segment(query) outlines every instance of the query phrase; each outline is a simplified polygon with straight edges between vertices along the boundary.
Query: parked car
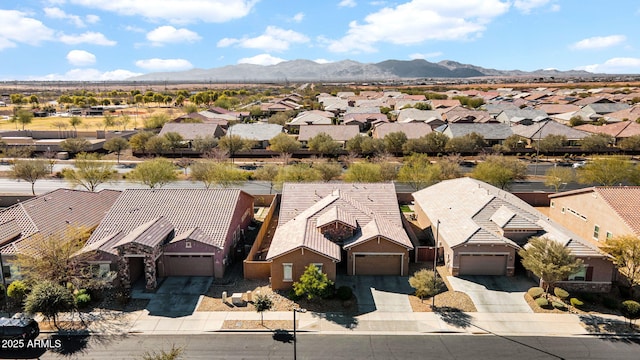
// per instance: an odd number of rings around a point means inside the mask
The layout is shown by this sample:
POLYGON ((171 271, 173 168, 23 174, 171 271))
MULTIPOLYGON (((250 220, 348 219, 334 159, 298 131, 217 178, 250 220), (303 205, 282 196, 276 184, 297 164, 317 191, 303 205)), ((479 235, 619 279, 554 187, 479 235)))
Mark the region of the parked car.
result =
POLYGON ((575 163, 571 166, 575 169, 584 167, 586 165, 586 161, 580 161, 575 163))
POLYGON ((20 317, 8 318, 2 317, 0 320, 0 339, 4 340, 11 339, 33 339, 37 337, 40 331, 38 324, 34 319, 26 317, 20 317))

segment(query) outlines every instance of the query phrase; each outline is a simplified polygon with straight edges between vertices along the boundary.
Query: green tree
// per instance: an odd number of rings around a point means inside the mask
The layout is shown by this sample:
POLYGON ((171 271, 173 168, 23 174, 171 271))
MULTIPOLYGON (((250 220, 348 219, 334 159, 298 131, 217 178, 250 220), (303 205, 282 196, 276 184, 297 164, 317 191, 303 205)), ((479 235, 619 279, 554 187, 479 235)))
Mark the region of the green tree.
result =
POLYGON ((144 120, 144 127, 147 129, 157 129, 162 128, 165 124, 171 120, 168 114, 166 113, 155 113, 148 118, 144 120))
POLYGON ((432 165, 427 155, 421 154, 414 154, 409 157, 404 158, 403 164, 398 173, 398 181, 410 184, 416 191, 433 184, 439 181, 441 176, 440 169, 437 165, 432 165))
POLYGON ((580 270, 583 265, 583 261, 572 255, 569 249, 559 242, 554 240, 542 237, 532 237, 524 248, 517 253, 522 257, 522 265, 543 281, 545 290, 548 294, 550 288, 557 282, 566 278, 580 270))
POLYGON ((113 137, 106 141, 103 145, 104 149, 110 152, 115 152, 117 155, 117 163, 120 164, 120 156, 122 152, 130 147, 129 142, 125 138, 119 137, 113 137))
POLYGON ((482 162, 477 165, 470 175, 471 177, 488 183, 505 190, 514 180, 521 180, 526 178, 526 164, 522 161, 517 159, 501 156, 494 155, 488 157, 482 162))
POLYGON ((632 327, 635 322, 640 316, 640 303, 633 300, 627 300, 622 302, 621 307, 621 311, 624 317, 629 320, 629 326, 632 327))
POLYGON ((273 305, 274 305, 273 302, 269 296, 265 294, 257 294, 254 301, 254 306, 257 312, 260 313, 261 317, 261 323, 264 327, 263 318, 263 313, 268 310, 272 309, 273 305))
POLYGON ((384 136, 383 141, 385 146, 385 150, 390 153, 395 154, 401 153, 403 149, 403 145, 407 142, 407 137, 405 133, 400 131, 398 132, 391 132, 384 136))
POLYGON ((113 115, 109 114, 105 114, 103 120, 103 126, 105 131, 109 128, 115 126, 115 118, 113 115))
POLYGON ((544 153, 553 152, 559 149, 567 143, 567 138, 563 135, 550 134, 540 140, 539 145, 539 150, 544 153))
POLYGON ((607 239, 602 247, 603 250, 612 256, 612 260, 618 269, 629 281, 631 293, 631 297, 633 297, 633 290, 634 286, 640 285, 640 238, 633 235, 623 235, 611 239, 607 239))
POLYGON ((146 152, 146 145, 149 139, 155 136, 152 132, 146 131, 141 131, 134 135, 130 138, 129 143, 133 151, 146 152))
POLYGON ((333 138, 329 135, 325 133, 319 133, 319 134, 309 139, 308 144, 309 150, 317 152, 322 155, 334 155, 338 153, 341 147, 339 143, 335 142, 333 138))
POLYGON ((618 147, 623 150, 626 151, 636 151, 640 150, 640 135, 635 135, 623 139, 618 143, 618 147))
POLYGON ((16 115, 16 121, 20 124, 22 125, 22 130, 24 131, 25 130, 25 126, 31 123, 33 119, 34 115, 31 111, 24 109, 18 109, 16 115))
POLYGON ((474 153, 480 151, 486 144, 483 136, 473 132, 462 136, 456 137, 448 140, 445 146, 445 150, 448 152, 465 153, 474 153))
POLYGON ((545 174, 545 180, 544 182, 545 186, 550 186, 554 187, 556 193, 558 192, 560 187, 564 184, 566 184, 575 180, 575 175, 573 170, 569 168, 561 167, 552 167, 547 170, 545 174))
POLYGON ((383 177, 381 172, 381 168, 379 164, 372 163, 366 162, 360 162, 351 164, 345 173, 344 177, 344 181, 349 182, 381 182, 383 177))
POLYGON ((218 143, 218 147, 228 152, 229 156, 233 159, 233 158, 237 152, 248 150, 253 146, 253 141, 246 140, 238 135, 228 135, 229 136, 222 137, 218 143))
POLYGON ((275 151, 281 154, 284 160, 285 166, 288 162, 288 160, 292 155, 292 154, 300 149, 301 145, 299 141, 292 137, 284 133, 280 133, 274 137, 270 140, 270 150, 275 151))
POLYGON ((209 134, 204 136, 197 136, 192 142, 192 149, 202 154, 206 153, 210 151, 215 148, 218 144, 218 139, 213 135, 209 134))
POLYGON ((297 296, 305 296, 307 300, 312 300, 325 297, 329 295, 333 282, 334 281, 329 280, 327 274, 322 272, 313 264, 309 264, 302 275, 299 280, 293 283, 293 287, 294 291, 297 296))
POLYGON ((74 309, 74 301, 72 292, 65 287, 50 281, 42 281, 34 286, 30 294, 26 297, 24 307, 25 312, 30 313, 41 313, 47 319, 52 319, 55 327, 59 329, 57 318, 59 313, 74 309))
POLYGON ((366 156, 376 155, 384 152, 384 140, 380 139, 368 137, 363 137, 360 145, 361 149, 359 153, 366 156))
POLYGON ((194 163, 191 167, 191 179, 197 181, 201 181, 208 190, 212 184, 218 185, 226 188, 227 187, 238 185, 247 180, 248 174, 244 171, 239 169, 232 164, 227 162, 219 162, 208 160, 194 163))
POLYGON ((620 184, 627 181, 633 182, 637 182, 637 170, 635 165, 630 161, 620 156, 612 156, 593 159, 577 170, 577 177, 579 182, 589 184, 593 183, 604 186, 610 186, 620 184))
POLYGON ((170 144, 168 140, 164 136, 154 135, 148 139, 145 145, 145 152, 151 154, 158 156, 162 155, 166 151, 169 149, 170 144))
POLYGON ((253 178, 257 180, 267 181, 274 182, 279 172, 280 167, 276 165, 272 164, 267 164, 255 170, 253 174, 253 178))
POLYGON ((139 164, 128 174, 127 179, 133 181, 142 183, 152 189, 161 187, 173 181, 177 180, 177 170, 174 164, 169 160, 162 158, 156 158, 151 160, 145 161, 139 164))
POLYGON ((322 180, 322 174, 317 170, 311 167, 309 164, 301 163, 302 164, 289 165, 281 167, 280 168, 276 177, 274 181, 280 185, 285 182, 311 182, 318 181, 322 180))
POLYGON ((573 127, 585 124, 585 122, 581 116, 572 116, 569 121, 569 125, 573 127))
POLYGON ((32 194, 35 195, 35 185, 36 181, 43 178, 49 174, 48 164, 45 159, 33 159, 31 160, 16 160, 12 167, 12 176, 17 179, 23 180, 31 183, 32 194))
POLYGON ((515 134, 508 136, 504 141, 503 140, 502 147, 507 151, 516 151, 520 149, 524 148, 525 143, 525 139, 519 135, 515 134))
POLYGON ((455 155, 449 155, 439 159, 436 164, 439 169, 440 175, 440 180, 444 180, 457 178, 462 177, 462 171, 460 165, 460 157, 455 155))
POLYGON ((444 281, 439 277, 435 275, 433 271, 426 269, 421 269, 413 274, 408 280, 411 287, 415 289, 415 296, 419 297, 422 301, 426 297, 432 297, 438 294, 444 287, 444 281))
POLYGON ((180 133, 176 132, 168 132, 163 135, 166 140, 167 145, 168 149, 172 151, 174 154, 176 150, 183 147, 184 142, 184 138, 183 137, 180 133))
POLYGON ((83 138, 67 138, 58 145, 63 149, 73 155, 78 153, 87 151, 90 148, 91 144, 87 139, 83 138))
POLYGON ((63 172, 64 178, 74 186, 81 186, 91 192, 95 191, 100 184, 113 180, 117 173, 114 171, 112 162, 102 161, 100 156, 94 153, 90 154, 84 153, 79 153, 74 160, 74 169, 67 169, 63 172))
POLYGON ((82 121, 82 120, 80 117, 76 116, 72 116, 69 120, 70 125, 73 127, 75 132, 77 132, 77 126, 81 125, 82 121))
POLYGON ((323 180, 328 182, 337 178, 341 175, 343 170, 341 165, 336 162, 322 161, 324 162, 317 162, 312 165, 312 168, 320 172, 322 179, 323 180))
POLYGON ((603 151, 607 149, 614 142, 614 138, 610 135, 606 134, 592 134, 582 139, 580 145, 582 150, 588 152, 592 152, 603 151))
POLYGON ((292 119, 291 118, 290 115, 286 112, 277 112, 269 117, 267 121, 271 124, 278 124, 283 126, 288 122, 292 119))

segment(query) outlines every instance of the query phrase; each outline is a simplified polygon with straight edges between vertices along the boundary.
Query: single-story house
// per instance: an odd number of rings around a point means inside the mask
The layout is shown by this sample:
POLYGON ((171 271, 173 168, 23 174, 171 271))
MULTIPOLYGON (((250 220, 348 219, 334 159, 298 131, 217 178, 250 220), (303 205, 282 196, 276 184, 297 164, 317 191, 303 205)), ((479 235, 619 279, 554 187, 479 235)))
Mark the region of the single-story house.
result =
POLYGON ((33 247, 39 236, 57 235, 62 236, 71 228, 94 229, 102 220, 121 193, 120 191, 110 190, 104 190, 93 192, 78 190, 58 189, 21 202, 0 211, 0 256, 2 256, 4 266, 3 273, 8 280, 20 275, 18 269, 11 266, 11 260, 24 249, 33 247))
POLYGON ((525 246, 529 239, 534 236, 547 238, 562 243, 577 257, 584 261, 584 267, 578 272, 562 282, 560 286, 571 291, 583 291, 606 292, 610 290, 615 268, 607 255, 603 253, 595 246, 549 218, 514 195, 483 182, 467 177, 450 180, 446 180, 414 193, 416 215, 421 228, 430 227, 443 252, 446 269, 454 276, 471 275, 501 275, 514 276, 519 259, 518 250, 525 246))
POLYGON ((584 110, 588 112, 593 112, 598 115, 603 117, 608 114, 628 109, 631 105, 624 103, 592 103, 583 107, 583 111, 584 110))
POLYGON ((570 145, 575 145, 584 138, 590 135, 589 133, 564 125, 552 120, 545 120, 532 125, 517 125, 512 127, 513 133, 529 140, 529 144, 536 142, 550 135, 558 135, 566 137, 566 138, 570 145))
POLYGON ((497 120, 502 123, 512 125, 519 125, 517 124, 528 125, 533 124, 535 119, 548 117, 548 114, 541 110, 529 108, 523 108, 525 109, 509 110, 504 110, 496 116, 497 120))
POLYGON ((286 289, 291 287, 294 281, 298 280, 309 264, 314 264, 332 280, 336 278, 336 264, 345 260, 347 275, 391 275, 408 276, 409 251, 413 249, 413 245, 404 229, 393 183, 348 184, 344 183, 285 183, 282 192, 278 224, 265 259, 271 263, 271 288, 276 289, 286 289))
POLYGON ((438 131, 451 138, 461 137, 473 133, 475 133, 482 136, 489 146, 496 144, 501 144, 506 139, 513 134, 511 127, 507 124, 501 123, 448 123, 436 129, 438 131))
POLYGON ((355 125, 312 125, 308 126, 301 126, 298 139, 305 146, 309 140, 321 133, 324 133, 330 136, 335 141, 340 143, 344 146, 347 141, 359 135, 359 126, 355 125))
POLYGON ((432 132, 432 128, 427 124, 423 122, 413 123, 399 123, 395 122, 391 123, 387 122, 382 122, 380 123, 374 124, 372 135, 373 138, 383 139, 387 134, 395 132, 403 132, 407 137, 407 139, 417 139, 428 134, 432 132))
POLYGON ((640 236, 640 219, 638 209, 640 209, 640 186, 596 186, 587 188, 553 194, 549 196, 550 200, 549 217, 553 220, 586 239, 592 240, 594 244, 601 245, 603 241, 616 236, 627 235, 640 236))
POLYGON ((442 113, 442 117, 446 122, 451 123, 477 123, 498 122, 488 111, 484 110, 474 110, 465 108, 461 106, 456 106, 448 109, 442 113))
POLYGON ((585 124, 574 127, 575 130, 585 131, 589 133, 598 134, 606 134, 612 136, 615 140, 616 143, 625 138, 640 135, 640 124, 634 121, 620 121, 622 122, 617 122, 606 124, 600 126, 591 124, 585 124))
POLYGON ((345 114, 342 120, 342 125, 358 125, 361 131, 369 129, 374 122, 388 122, 387 115, 380 113, 351 113, 349 114, 345 114))
POLYGON ((243 245, 244 232, 253 218, 253 196, 237 189, 131 189, 123 191, 87 242, 82 252, 95 252, 95 262, 118 272, 121 285, 127 288, 140 279, 144 280, 146 288, 151 290, 157 287, 157 277, 178 276, 211 276, 223 278, 226 266, 233 260, 236 249, 243 245))
POLYGON ((227 136, 236 135, 243 139, 255 141, 256 143, 255 147, 264 149, 268 147, 271 139, 283 132, 283 126, 278 124, 260 123, 239 123, 241 124, 236 124, 230 127, 227 132, 227 136))
POLYGON ((190 143, 192 141, 199 137, 212 136, 218 139, 226 134, 223 128, 217 124, 211 123, 183 123, 169 122, 163 126, 159 134, 162 137, 165 133, 173 132, 180 134, 184 140, 190 143))

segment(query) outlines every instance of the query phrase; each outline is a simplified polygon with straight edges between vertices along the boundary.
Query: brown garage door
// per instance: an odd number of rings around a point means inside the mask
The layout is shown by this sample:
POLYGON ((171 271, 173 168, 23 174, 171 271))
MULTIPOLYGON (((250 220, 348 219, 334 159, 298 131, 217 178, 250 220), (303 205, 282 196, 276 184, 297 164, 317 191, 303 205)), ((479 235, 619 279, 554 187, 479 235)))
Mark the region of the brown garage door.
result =
POLYGON ((507 255, 500 254, 495 255, 487 254, 483 254, 479 255, 460 255, 460 262, 459 275, 506 275, 507 255))
POLYGON ((355 254, 355 275, 394 275, 401 276, 402 255, 386 255, 364 254, 355 254))
POLYGON ((163 255, 164 269, 164 276, 214 276, 214 262, 212 256, 176 255, 163 255))

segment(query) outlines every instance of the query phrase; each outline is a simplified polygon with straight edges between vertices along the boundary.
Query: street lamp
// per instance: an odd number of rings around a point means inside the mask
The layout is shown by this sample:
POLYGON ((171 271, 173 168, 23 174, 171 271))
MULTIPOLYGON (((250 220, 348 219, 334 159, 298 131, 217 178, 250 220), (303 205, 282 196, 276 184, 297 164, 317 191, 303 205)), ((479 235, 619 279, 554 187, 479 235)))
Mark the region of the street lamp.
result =
POLYGON ((294 308, 293 311, 293 334, 294 354, 294 360, 298 359, 297 358, 297 348, 296 323, 296 312, 305 313, 308 311, 306 309, 302 308, 298 309, 294 308))
MULTIPOLYGON (((440 221, 438 218, 436 225, 436 231, 434 255, 433 267, 434 275, 434 289, 435 291, 435 286, 437 283, 437 259, 439 243, 439 229, 440 221)), ((434 293, 432 297, 432 308, 435 308, 435 298, 436 294, 434 293)))

